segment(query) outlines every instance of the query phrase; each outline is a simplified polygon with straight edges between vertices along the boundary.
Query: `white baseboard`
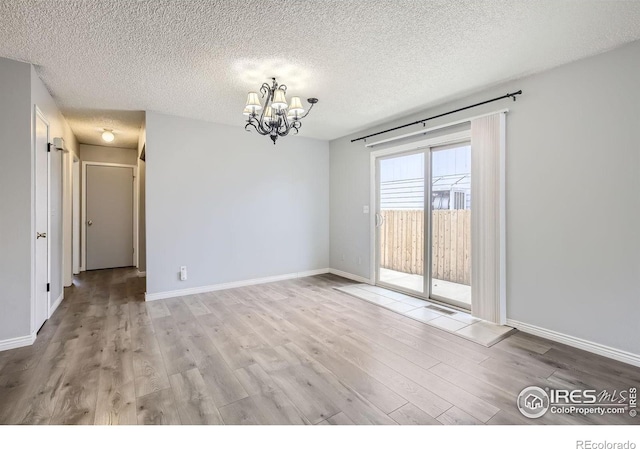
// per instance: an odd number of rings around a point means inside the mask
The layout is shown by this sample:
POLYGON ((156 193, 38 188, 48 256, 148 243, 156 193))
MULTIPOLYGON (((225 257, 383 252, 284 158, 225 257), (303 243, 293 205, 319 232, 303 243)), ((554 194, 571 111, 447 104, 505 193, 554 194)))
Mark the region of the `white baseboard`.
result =
POLYGON ((146 277, 146 271, 139 271, 139 269, 137 272, 137 276, 140 277, 146 277))
POLYGON ((368 284, 372 285, 374 284, 370 279, 357 275, 331 268, 330 267, 329 272, 329 273, 342 277, 353 280, 359 282, 368 284))
POLYGON ((13 338, 0 341, 0 351, 2 351, 19 348, 21 347, 28 346, 33 344, 36 338, 36 331, 33 334, 21 337, 13 338))
POLYGON ((226 283, 170 291, 154 293, 145 293, 145 300, 150 301, 190 295, 247 286, 274 282, 317 275, 321 274, 325 274, 329 272, 328 268, 320 269, 273 276, 226 283))
POLYGON ((61 303, 63 301, 64 297, 64 289, 63 291, 57 299, 51 306, 49 310, 49 318, 50 318, 61 303))
POLYGON ((507 325, 514 327, 523 332, 528 333, 560 343, 580 349, 606 357, 632 365, 640 367, 640 355, 621 350, 579 338, 525 323, 515 320, 507 319, 507 325))

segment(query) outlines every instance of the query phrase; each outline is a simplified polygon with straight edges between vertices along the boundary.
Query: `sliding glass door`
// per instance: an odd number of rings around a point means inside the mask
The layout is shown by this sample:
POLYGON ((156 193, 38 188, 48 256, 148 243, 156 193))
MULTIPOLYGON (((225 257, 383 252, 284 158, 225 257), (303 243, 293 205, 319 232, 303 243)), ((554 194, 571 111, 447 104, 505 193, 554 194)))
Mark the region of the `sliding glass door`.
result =
POLYGON ((376 278, 379 285, 427 299, 429 298, 467 309, 471 308, 470 269, 470 215, 471 211, 470 156, 470 145, 468 141, 451 145, 425 148, 413 151, 383 156, 376 159, 376 278))
POLYGON ((470 253, 471 247, 471 150, 470 143, 466 143, 430 148, 431 159, 430 182, 431 192, 429 245, 430 255, 430 297, 466 309, 471 309, 471 257, 470 253))
POLYGON ((382 285, 422 296, 427 292, 425 281, 425 232, 424 219, 426 164, 428 159, 423 151, 377 159, 378 208, 376 218, 378 250, 378 282, 382 285))

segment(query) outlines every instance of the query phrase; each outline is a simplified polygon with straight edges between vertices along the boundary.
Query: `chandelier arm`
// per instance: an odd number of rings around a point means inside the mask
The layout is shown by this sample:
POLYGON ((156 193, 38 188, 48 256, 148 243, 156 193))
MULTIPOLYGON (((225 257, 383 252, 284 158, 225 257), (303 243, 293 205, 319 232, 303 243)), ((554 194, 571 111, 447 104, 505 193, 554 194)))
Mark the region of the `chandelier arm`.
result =
POLYGON ((249 132, 251 131, 249 128, 250 126, 254 128, 259 134, 262 134, 258 128, 257 129, 256 125, 249 120, 246 124, 245 126, 245 130, 249 132))
POLYGON ((298 120, 301 120, 305 118, 311 111, 315 105, 317 103, 312 103, 309 108, 304 115, 300 116, 298 120))
POLYGON ((289 134, 291 130, 295 130, 295 134, 298 134, 299 130, 302 125, 299 121, 294 121, 290 123, 292 124, 287 125, 286 129, 281 132, 277 133, 282 137, 283 137, 289 134))
POLYGON ((268 92, 270 94, 272 90, 270 86, 266 83, 263 83, 260 89, 263 99, 268 92))
POLYGON ((266 135, 270 133, 270 130, 264 128, 264 127, 260 121, 259 121, 254 117, 250 117, 246 126, 245 124, 245 130, 248 126, 252 126, 258 133, 262 135, 266 135))

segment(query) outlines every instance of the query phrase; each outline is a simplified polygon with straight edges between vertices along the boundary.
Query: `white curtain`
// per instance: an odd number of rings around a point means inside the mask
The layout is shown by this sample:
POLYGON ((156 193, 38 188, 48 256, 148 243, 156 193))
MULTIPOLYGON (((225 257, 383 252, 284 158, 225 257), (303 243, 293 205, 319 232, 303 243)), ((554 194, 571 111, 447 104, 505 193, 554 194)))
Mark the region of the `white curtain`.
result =
POLYGON ((472 316, 498 324, 506 324, 505 206, 505 113, 501 112, 471 120, 471 188, 472 196, 471 229, 471 270, 472 316))

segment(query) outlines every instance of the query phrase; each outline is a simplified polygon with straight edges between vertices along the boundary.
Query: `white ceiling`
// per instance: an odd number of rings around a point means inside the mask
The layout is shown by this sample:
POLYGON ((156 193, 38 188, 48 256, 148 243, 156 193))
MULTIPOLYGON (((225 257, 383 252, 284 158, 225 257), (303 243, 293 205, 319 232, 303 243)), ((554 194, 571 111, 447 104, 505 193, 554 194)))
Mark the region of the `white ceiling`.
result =
POLYGON ((491 85, 602 52, 640 38, 640 1, 527 1, 327 0, 127 1, 119 0, 67 1, 3 0, 0 4, 0 56, 31 62, 61 107, 81 142, 100 144, 100 129, 114 127, 117 146, 134 146, 142 115, 134 111, 150 110, 241 126, 246 91, 255 90, 272 75, 289 86, 289 93, 321 100, 303 123, 301 135, 325 139, 335 138, 491 85))

